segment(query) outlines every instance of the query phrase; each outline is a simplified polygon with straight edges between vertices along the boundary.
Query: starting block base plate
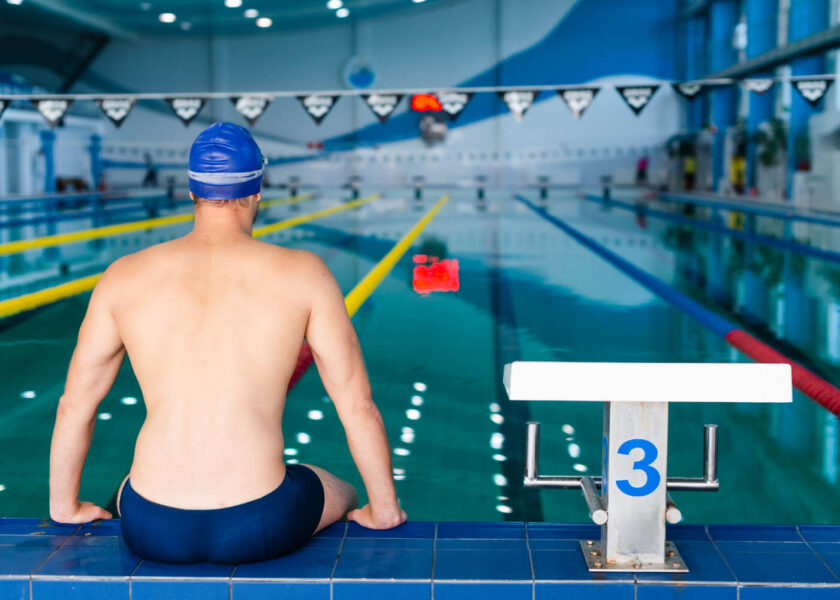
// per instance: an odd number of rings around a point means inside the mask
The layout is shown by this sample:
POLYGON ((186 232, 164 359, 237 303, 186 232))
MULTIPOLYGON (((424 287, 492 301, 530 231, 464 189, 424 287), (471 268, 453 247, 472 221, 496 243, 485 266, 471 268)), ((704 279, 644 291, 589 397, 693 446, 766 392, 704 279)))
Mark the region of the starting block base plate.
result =
POLYGON ((665 563, 607 563, 601 548, 601 540, 581 540, 580 545, 588 570, 594 573, 621 572, 654 572, 687 573, 689 570, 673 542, 665 541, 665 563))

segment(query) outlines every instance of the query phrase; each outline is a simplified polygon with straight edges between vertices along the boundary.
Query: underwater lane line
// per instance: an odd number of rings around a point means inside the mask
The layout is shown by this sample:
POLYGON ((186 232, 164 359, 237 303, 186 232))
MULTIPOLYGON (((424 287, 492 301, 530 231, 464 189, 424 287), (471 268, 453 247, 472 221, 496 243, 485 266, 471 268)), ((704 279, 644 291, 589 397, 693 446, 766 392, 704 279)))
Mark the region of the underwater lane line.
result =
MULTIPOLYGON (((0 244, 0 256, 18 253, 31 249, 52 247, 64 244, 98 239, 140 231, 165 227, 188 222, 194 219, 194 213, 175 215, 93 228, 85 230, 47 236, 26 240, 20 240, 0 244)), ((283 204, 301 203, 311 199, 312 194, 269 200, 260 203, 260 210, 276 205, 283 204)))
POLYGON ((733 323, 618 255, 550 213, 534 204, 521 195, 515 195, 516 199, 526 205, 539 216, 558 228, 621 271, 635 281, 685 313, 721 337, 732 346, 754 361, 768 363, 784 363, 791 366, 793 385, 801 392, 834 414, 840 417, 840 389, 807 368, 743 330, 733 323))
MULTIPOLYGON (((358 310, 377 288, 408 250, 416 239, 446 204, 451 197, 447 194, 439 199, 436 203, 391 249, 354 287, 345 297, 345 304, 348 314, 352 318, 358 310)), ((314 359, 308 344, 304 341, 294 370, 287 389, 287 393, 294 387, 312 364, 314 359)))
MULTIPOLYGON (((20 296, 0 301, 0 319, 40 307, 89 291, 94 288, 103 273, 99 273, 20 296)), ((267 226, 259 228, 254 231, 254 238, 315 220, 370 203, 378 199, 381 195, 375 194, 356 200, 289 219, 267 226)))

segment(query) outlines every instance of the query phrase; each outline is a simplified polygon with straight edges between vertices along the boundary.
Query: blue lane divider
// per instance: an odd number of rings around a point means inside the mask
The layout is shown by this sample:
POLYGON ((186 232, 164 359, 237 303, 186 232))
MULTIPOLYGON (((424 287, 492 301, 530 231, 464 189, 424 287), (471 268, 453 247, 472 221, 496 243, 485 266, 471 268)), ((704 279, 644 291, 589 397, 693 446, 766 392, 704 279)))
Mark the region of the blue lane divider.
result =
POLYGON ((613 205, 617 207, 631 211, 637 214, 648 216, 721 234, 736 238, 754 242, 788 251, 810 256, 831 262, 840 262, 840 253, 821 249, 808 245, 763 235, 746 232, 730 228, 699 219, 694 219, 687 217, 614 199, 606 201, 600 196, 588 194, 583 198, 609 206, 613 205))
POLYGON ((820 216, 809 214, 804 214, 797 210, 781 208, 775 208, 768 205, 760 206, 754 206, 745 202, 730 202, 714 199, 709 199, 688 194, 670 193, 658 193, 656 199, 660 201, 682 204, 692 204, 725 210, 744 212, 780 219, 813 223, 836 227, 840 227, 840 217, 820 216))
POLYGON ((662 297, 711 329, 720 336, 724 337, 731 331, 737 328, 735 324, 718 315, 701 304, 695 301, 606 248, 591 238, 581 233, 545 210, 535 205, 521 195, 515 195, 516 199, 523 203, 539 215, 609 262, 632 278, 658 295, 662 297))
POLYGON ((576 230, 542 208, 538 207, 520 195, 515 195, 516 199, 522 202, 536 213, 630 277, 720 336, 729 344, 753 360, 766 363, 785 363, 791 365, 793 385, 807 396, 840 418, 840 389, 809 369, 743 330, 739 329, 736 325, 619 256, 592 239, 576 230))

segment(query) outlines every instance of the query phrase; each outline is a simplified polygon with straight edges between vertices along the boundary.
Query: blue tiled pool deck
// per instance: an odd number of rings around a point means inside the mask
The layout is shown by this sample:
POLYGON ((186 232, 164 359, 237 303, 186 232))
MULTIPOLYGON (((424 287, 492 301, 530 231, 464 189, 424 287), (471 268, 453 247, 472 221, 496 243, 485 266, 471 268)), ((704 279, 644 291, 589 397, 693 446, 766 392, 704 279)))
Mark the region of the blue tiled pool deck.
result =
POLYGON ((373 531, 342 522, 327 529, 302 550, 285 558, 234 567, 208 564, 173 566, 140 560, 123 545, 117 520, 82 526, 61 526, 35 519, 0 519, 0 600, 85 599, 167 599, 238 600, 290 598, 297 600, 386 599, 482 600, 498 598, 512 600, 572 598, 660 599, 805 599, 840 598, 840 526, 719 526, 687 525, 670 527, 668 538, 674 540, 691 571, 686 574, 589 574, 577 544, 581 538, 598 538, 599 528, 588 524, 412 522, 390 531, 373 531))

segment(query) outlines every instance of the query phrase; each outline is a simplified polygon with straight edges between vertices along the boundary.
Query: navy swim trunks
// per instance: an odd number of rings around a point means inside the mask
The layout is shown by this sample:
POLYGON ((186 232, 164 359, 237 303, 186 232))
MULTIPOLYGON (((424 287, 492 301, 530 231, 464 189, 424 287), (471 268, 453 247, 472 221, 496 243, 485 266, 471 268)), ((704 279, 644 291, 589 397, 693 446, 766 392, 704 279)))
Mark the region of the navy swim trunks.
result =
POLYGON ((319 478, 312 470, 302 465, 287 465, 285 478, 279 487, 265 496, 245 503, 218 509, 180 509, 152 502, 139 495, 130 485, 130 479, 125 482, 119 503, 123 536, 129 549, 142 558, 167 563, 185 563, 204 562, 235 564, 271 559, 294 551, 305 545, 315 531, 322 515, 324 503, 324 490, 319 478))

